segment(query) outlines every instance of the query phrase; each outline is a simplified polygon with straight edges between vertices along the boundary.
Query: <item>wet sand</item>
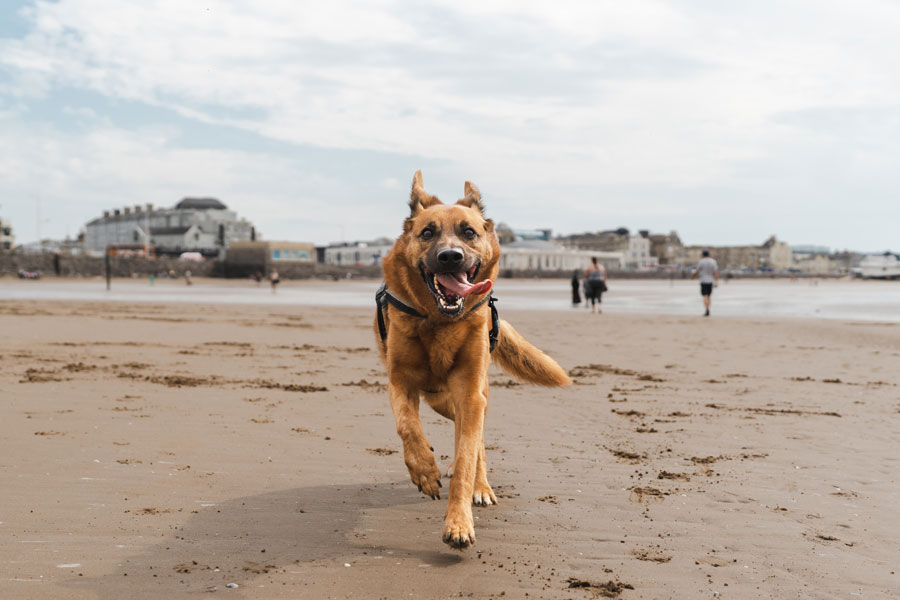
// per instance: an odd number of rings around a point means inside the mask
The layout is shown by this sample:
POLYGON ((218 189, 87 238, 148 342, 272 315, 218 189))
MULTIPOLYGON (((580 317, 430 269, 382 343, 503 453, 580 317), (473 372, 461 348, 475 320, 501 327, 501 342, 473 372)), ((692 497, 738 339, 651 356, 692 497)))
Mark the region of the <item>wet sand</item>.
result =
MULTIPOLYGON (((9 301, 0 303, 0 470, 0 598, 178 598, 207 593, 236 598, 755 598, 887 598, 899 590, 900 420, 900 326, 891 323, 661 316, 512 311, 501 314, 571 371, 577 385, 558 391, 521 385, 495 372, 486 431, 491 482, 502 504, 475 509, 477 545, 459 553, 439 541, 446 499, 436 502, 423 497, 408 480, 385 391, 386 378, 373 347, 371 309, 321 307, 9 301)), ((443 470, 449 465, 453 426, 423 407, 423 422, 443 470)))

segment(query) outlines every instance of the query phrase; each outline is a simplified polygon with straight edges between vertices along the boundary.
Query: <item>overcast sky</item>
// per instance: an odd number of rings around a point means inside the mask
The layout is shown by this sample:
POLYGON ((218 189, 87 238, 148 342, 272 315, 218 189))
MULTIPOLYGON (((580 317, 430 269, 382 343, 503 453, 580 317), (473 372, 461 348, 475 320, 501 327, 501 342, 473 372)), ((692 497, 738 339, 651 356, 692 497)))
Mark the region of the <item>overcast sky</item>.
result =
POLYGON ((414 170, 422 169, 427 190, 450 202, 462 196, 465 179, 480 185, 490 217, 516 228, 550 228, 560 234, 623 227, 678 232, 687 244, 759 244, 772 233, 792 244, 816 244, 867 251, 900 250, 900 4, 892 1, 620 2, 591 0, 546 2, 465 0, 422 2, 104 0, 0 1, 0 215, 13 221, 19 242, 72 235, 104 209, 149 202, 167 207, 185 196, 215 196, 256 224, 266 238, 326 242, 398 235, 414 170))

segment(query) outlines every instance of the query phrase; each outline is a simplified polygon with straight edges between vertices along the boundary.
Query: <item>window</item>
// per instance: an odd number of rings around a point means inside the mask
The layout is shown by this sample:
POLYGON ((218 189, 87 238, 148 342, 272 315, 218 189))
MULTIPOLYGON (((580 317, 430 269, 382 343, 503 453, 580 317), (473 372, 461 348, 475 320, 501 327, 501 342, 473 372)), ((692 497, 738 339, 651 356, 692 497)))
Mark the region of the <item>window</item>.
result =
POLYGON ((276 249, 272 251, 272 256, 273 260, 278 260, 281 258, 281 254, 280 250, 276 249))

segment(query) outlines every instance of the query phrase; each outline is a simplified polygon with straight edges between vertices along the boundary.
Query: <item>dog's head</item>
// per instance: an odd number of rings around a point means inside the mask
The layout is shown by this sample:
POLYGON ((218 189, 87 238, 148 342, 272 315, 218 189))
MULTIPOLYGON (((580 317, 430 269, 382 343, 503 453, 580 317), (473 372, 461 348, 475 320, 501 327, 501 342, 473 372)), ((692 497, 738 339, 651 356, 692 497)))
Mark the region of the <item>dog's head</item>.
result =
POLYGON ((462 314, 468 297, 479 296, 490 292, 496 273, 500 251, 492 220, 484 218, 480 192, 474 184, 466 182, 464 188, 465 196, 454 204, 445 205, 438 198, 427 193, 424 188, 420 170, 414 176, 410 200, 410 216, 404 221, 404 232, 399 239, 385 269, 387 279, 388 269, 404 268, 407 272, 403 280, 412 296, 421 303, 423 298, 433 297, 434 306, 441 315, 455 317, 462 314))

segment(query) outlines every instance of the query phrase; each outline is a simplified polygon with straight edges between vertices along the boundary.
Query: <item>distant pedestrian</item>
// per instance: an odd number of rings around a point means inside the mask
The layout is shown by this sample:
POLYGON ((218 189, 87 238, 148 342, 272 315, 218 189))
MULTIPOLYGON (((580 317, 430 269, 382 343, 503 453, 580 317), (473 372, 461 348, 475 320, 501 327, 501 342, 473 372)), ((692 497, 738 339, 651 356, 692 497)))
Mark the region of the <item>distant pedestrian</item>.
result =
POLYGON ((571 281, 572 293, 572 304, 573 308, 577 308, 577 307, 581 302, 581 293, 580 295, 581 283, 579 277, 579 272, 576 268, 573 273, 571 281))
POLYGON ((592 263, 585 271, 585 278, 588 284, 589 294, 586 299, 589 297, 592 313, 602 314, 601 304, 602 300, 602 293, 608 289, 606 284, 607 276, 605 267, 599 263, 596 257, 591 258, 592 263))
POLYGON ((184 275, 185 282, 188 286, 192 285, 192 274, 190 270, 185 270, 184 275))
POLYGON ((591 294, 589 279, 585 278, 582 281, 582 289, 585 301, 585 309, 590 309, 590 303, 589 301, 591 294))
POLYGON ((272 293, 275 293, 277 286, 280 282, 280 278, 276 269, 272 269, 270 273, 270 281, 271 285, 272 293))
POLYGON ((711 296, 714 287, 718 285, 719 277, 718 266, 716 260, 711 258, 708 250, 703 250, 701 259, 692 274, 691 279, 699 278, 701 293, 704 302, 705 312, 704 316, 710 316, 711 296))
POLYGON ((263 279, 263 275, 261 271, 258 270, 254 273, 253 277, 258 287, 263 279))

